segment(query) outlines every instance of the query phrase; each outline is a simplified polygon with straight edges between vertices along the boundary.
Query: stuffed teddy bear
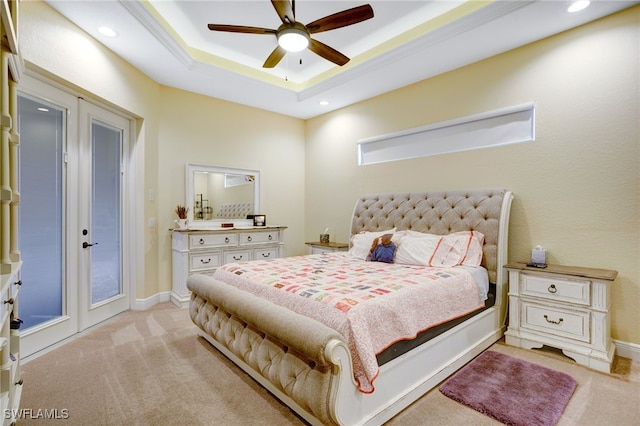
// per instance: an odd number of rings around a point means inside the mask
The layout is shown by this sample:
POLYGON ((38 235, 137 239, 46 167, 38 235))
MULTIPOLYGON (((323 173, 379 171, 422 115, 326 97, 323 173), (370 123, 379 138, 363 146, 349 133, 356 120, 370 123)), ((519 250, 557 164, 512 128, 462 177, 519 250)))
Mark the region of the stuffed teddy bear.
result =
POLYGON ((375 239, 374 240, 370 249, 368 260, 372 261, 376 261, 388 263, 394 263, 394 257, 397 246, 392 240, 393 234, 385 234, 375 239))

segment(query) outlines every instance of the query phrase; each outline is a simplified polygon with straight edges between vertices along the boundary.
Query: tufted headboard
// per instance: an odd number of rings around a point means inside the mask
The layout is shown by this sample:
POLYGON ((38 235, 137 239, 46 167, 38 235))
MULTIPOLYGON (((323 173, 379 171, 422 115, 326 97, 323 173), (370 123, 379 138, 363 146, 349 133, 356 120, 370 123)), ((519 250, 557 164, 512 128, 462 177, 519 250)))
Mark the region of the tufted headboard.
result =
POLYGON ((512 193, 503 189, 478 189, 472 190, 408 193, 373 194, 360 197, 355 206, 351 226, 351 235, 366 231, 380 231, 393 228, 400 230, 408 229, 428 233, 442 235, 460 231, 474 230, 485 234, 484 253, 482 264, 488 271, 490 283, 503 283, 502 266, 507 262, 507 238, 509 214, 512 197, 512 193))

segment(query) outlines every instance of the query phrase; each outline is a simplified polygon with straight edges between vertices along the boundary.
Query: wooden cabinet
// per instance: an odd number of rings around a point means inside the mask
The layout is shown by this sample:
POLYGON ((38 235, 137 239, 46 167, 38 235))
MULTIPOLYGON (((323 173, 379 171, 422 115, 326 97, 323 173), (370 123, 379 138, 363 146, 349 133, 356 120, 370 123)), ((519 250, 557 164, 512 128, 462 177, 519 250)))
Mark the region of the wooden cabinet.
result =
POLYGON ((514 263, 505 266, 509 273, 509 322, 505 337, 506 344, 531 349, 546 345, 561 349, 563 353, 581 364, 602 372, 610 372, 615 350, 615 346, 610 337, 610 299, 611 284, 617 275, 616 271, 611 270, 557 265, 549 265, 544 269, 527 267, 525 263, 514 263))
POLYGON ((348 243, 331 242, 327 243, 317 242, 307 242, 305 243, 309 248, 309 254, 319 254, 336 252, 343 251, 348 251, 348 243))
POLYGON ((12 328, 12 318, 18 326, 16 311, 17 312, 18 295, 21 283, 18 278, 18 272, 12 274, 2 275, 2 287, 0 305, 0 409, 3 416, 3 424, 15 424, 18 412, 22 389, 22 381, 20 377, 20 333, 18 329, 12 328))
POLYGON ((19 53, 18 32, 18 16, 19 2, 15 0, 4 1, 0 10, 0 36, 2 40, 1 56, 3 69, 0 73, 0 147, 0 222, 0 385, 0 413, 2 413, 2 425, 15 424, 19 415, 19 407, 22 390, 22 380, 20 376, 20 333, 16 326, 12 328, 12 319, 15 319, 14 324, 18 325, 18 295, 20 288, 20 270, 23 264, 18 246, 18 209, 20 202, 20 195, 18 191, 18 148, 19 142, 18 125, 18 94, 19 77, 23 71, 23 64, 19 53))
POLYGON ((190 299, 190 293, 186 286, 187 277, 194 273, 212 275, 219 266, 228 263, 252 260, 265 260, 283 257, 285 226, 270 226, 268 227, 238 228, 223 228, 208 230, 172 230, 172 284, 171 301, 179 307, 186 307, 190 299))

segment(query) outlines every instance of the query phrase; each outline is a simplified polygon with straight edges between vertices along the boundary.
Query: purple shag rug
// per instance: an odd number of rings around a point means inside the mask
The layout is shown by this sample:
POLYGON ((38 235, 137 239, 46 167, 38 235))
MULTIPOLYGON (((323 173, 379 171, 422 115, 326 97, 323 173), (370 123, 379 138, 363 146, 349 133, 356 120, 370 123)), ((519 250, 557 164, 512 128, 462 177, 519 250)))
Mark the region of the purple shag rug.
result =
POLYGON ((563 412, 577 385, 576 380, 569 375, 526 361, 493 351, 485 351, 460 370, 440 387, 440 391, 446 396, 475 410, 491 417, 507 425, 520 426, 555 426, 563 412))

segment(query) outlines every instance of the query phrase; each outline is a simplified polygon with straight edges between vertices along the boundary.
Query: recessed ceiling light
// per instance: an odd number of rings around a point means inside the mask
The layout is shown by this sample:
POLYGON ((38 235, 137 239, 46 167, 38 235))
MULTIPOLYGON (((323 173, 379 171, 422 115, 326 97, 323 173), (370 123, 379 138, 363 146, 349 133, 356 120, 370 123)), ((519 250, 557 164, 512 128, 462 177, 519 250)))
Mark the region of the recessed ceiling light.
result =
POLYGON ((567 9, 568 12, 572 13, 580 11, 584 9, 590 5, 590 1, 586 0, 580 0, 572 3, 567 9))
POLYGON ((323 100, 318 103, 323 106, 329 105, 329 101, 323 100))
POLYGON ((115 31, 109 27, 105 26, 103 26, 98 29, 98 30, 100 33, 108 37, 115 37, 118 35, 116 31, 115 31))

